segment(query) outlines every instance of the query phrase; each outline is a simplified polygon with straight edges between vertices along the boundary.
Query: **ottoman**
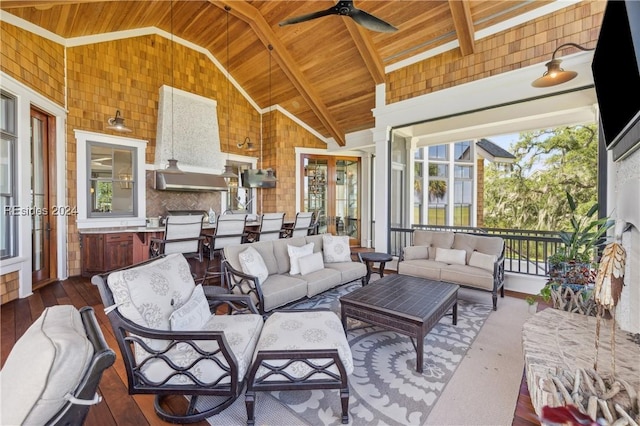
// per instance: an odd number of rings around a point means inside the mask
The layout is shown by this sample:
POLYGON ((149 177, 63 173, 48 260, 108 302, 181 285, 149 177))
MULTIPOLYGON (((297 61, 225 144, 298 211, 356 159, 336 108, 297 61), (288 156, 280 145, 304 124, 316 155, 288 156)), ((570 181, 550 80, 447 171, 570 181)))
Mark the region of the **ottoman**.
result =
POLYGON ((348 412, 349 392, 348 377, 353 371, 353 358, 341 322, 336 314, 328 310, 309 310, 305 311, 290 310, 274 312, 265 322, 254 353, 254 359, 247 380, 247 389, 245 395, 245 401, 247 412, 247 425, 255 425, 254 411, 255 395, 256 391, 309 390, 314 389, 339 389, 342 409, 342 424, 348 423, 348 412))

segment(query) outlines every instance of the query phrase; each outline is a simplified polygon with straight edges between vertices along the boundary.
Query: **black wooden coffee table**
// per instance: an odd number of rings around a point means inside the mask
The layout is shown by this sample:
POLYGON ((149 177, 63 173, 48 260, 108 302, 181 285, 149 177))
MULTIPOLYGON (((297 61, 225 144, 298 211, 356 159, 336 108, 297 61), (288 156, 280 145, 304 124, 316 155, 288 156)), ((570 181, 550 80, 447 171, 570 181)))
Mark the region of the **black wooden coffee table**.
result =
POLYGON ((399 333, 410 337, 417 354, 416 365, 417 372, 423 373, 424 338, 438 321, 451 309, 453 326, 457 324, 457 296, 459 285, 398 274, 394 274, 385 277, 371 284, 356 290, 340 298, 341 308, 341 318, 343 326, 347 331, 347 317, 349 317, 399 333))

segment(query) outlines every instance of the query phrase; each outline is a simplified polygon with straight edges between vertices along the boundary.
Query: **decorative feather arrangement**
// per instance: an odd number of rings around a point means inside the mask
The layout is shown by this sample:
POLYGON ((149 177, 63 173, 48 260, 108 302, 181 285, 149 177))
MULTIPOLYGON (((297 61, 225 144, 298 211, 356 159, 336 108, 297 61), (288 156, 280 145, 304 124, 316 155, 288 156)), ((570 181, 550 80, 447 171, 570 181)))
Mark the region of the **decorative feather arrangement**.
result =
POLYGON ((612 371, 615 376, 615 308, 620 299, 624 283, 624 278, 626 258, 626 251, 619 243, 614 242, 607 245, 604 250, 596 278, 595 289, 594 288, 596 307, 597 305, 596 340, 595 344, 596 350, 594 368, 597 372, 598 351, 600 332, 600 322, 605 309, 609 311, 613 317, 611 335, 612 371))

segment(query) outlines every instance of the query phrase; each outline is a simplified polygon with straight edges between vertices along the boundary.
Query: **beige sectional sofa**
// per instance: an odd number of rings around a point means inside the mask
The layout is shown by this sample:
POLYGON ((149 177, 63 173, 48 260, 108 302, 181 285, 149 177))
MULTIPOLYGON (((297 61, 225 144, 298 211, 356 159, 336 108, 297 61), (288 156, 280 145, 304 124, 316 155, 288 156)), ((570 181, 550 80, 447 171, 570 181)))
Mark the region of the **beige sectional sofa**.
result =
POLYGON ((310 297, 345 283, 361 279, 363 286, 367 267, 362 263, 352 261, 347 236, 334 236, 327 234, 310 236, 280 239, 271 241, 262 241, 254 243, 228 246, 223 249, 223 265, 225 285, 235 294, 251 294, 261 314, 295 301, 310 297))
POLYGON ((434 280, 454 283, 462 286, 492 292, 493 310, 497 310, 497 295, 499 289, 501 297, 504 297, 504 241, 501 237, 443 231, 414 230, 412 246, 403 247, 398 266, 398 273, 434 280))

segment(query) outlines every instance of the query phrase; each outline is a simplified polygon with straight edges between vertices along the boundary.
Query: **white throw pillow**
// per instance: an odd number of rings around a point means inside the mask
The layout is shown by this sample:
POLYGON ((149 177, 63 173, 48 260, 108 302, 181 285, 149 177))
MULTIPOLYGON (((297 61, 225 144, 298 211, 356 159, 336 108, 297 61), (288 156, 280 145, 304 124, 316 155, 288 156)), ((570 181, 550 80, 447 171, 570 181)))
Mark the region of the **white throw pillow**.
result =
POLYGON ((257 277, 260 285, 267 279, 269 272, 263 259, 259 252, 254 247, 249 247, 238 255, 238 256, 242 271, 247 274, 257 277))
POLYGON ((290 259, 290 269, 289 274, 293 275, 296 274, 300 274, 299 258, 312 254, 313 252, 314 243, 312 242, 302 246, 298 247, 298 246, 287 245, 287 248, 290 259))
POLYGON ((439 262, 450 264, 466 265, 466 250, 448 249, 436 247, 436 256, 435 260, 439 262))
POLYGON ((324 262, 328 263, 351 262, 351 255, 349 243, 349 236, 334 236, 326 233, 323 237, 323 246, 324 262))
POLYGON ((477 251, 475 251, 471 254, 469 262, 469 266, 472 266, 480 268, 493 272, 494 268, 494 264, 496 260, 496 256, 482 253, 477 251))
POLYGON ((301 275, 305 275, 316 271, 324 269, 323 257, 321 252, 318 252, 305 256, 299 258, 299 266, 301 275))
POLYGON ((176 331, 196 331, 201 330, 202 326, 207 322, 211 315, 208 303, 201 284, 199 284, 194 289, 189 299, 182 305, 172 312, 169 318, 170 322, 171 330, 176 331))

